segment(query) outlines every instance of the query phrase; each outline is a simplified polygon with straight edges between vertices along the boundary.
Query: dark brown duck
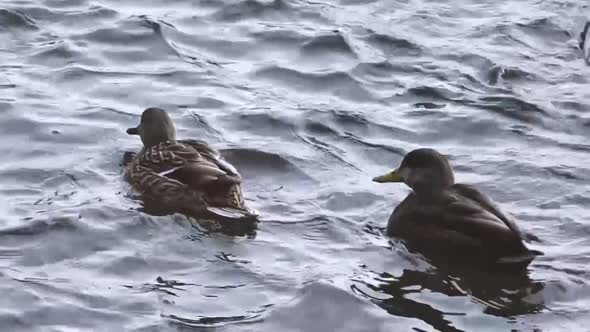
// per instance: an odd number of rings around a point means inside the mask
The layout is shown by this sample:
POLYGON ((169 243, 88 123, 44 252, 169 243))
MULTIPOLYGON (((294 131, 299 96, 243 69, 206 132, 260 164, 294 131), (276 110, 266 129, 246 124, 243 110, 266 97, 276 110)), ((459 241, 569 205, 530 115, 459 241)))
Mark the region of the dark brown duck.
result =
POLYGON ((403 182, 413 190, 394 210, 389 219, 386 234, 404 240, 409 249, 418 251, 432 257, 442 258, 449 261, 462 260, 474 261, 487 264, 493 263, 526 266, 541 252, 527 249, 523 235, 513 220, 501 211, 496 204, 475 188, 467 184, 455 183, 453 171, 446 157, 432 149, 423 148, 411 151, 404 158, 399 168, 382 176, 376 177, 372 180, 379 183, 392 182, 403 182))

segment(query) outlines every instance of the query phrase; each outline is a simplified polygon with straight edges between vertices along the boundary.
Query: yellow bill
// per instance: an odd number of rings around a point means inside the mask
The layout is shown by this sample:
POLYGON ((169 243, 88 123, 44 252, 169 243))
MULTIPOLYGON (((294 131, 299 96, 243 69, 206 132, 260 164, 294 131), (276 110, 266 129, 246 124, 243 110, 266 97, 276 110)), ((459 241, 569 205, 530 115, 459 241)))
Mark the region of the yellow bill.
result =
POLYGON ((384 175, 379 176, 372 179, 375 182, 381 183, 394 182, 401 182, 403 181, 402 177, 397 169, 393 171, 384 175))

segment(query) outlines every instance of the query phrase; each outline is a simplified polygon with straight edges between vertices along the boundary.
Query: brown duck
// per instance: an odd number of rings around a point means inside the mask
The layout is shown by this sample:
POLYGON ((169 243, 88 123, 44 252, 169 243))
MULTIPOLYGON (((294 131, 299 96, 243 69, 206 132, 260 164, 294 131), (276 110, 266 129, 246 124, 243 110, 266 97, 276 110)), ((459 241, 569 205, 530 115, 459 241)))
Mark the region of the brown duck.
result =
POLYGON ((129 135, 139 135, 143 143, 143 148, 127 165, 125 174, 134 189, 140 192, 143 198, 164 208, 193 217, 209 230, 218 230, 235 235, 245 234, 254 230, 258 221, 255 213, 245 205, 241 190, 241 177, 235 167, 223 159, 219 153, 205 142, 196 140, 176 140, 175 126, 166 112, 159 108, 148 108, 142 114, 140 123, 137 127, 126 129, 129 135))

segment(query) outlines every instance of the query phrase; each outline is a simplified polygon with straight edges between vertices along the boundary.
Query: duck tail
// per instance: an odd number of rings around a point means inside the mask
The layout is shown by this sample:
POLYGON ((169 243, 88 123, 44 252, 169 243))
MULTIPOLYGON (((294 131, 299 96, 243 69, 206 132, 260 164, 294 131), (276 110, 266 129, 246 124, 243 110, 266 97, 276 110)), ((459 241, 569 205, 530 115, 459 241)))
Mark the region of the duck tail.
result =
POLYGON ((207 206, 206 210, 215 217, 226 220, 232 220, 236 221, 256 219, 257 215, 251 211, 229 207, 219 207, 207 206))
POLYGON ((500 264, 521 265, 528 265, 534 258, 544 254, 540 251, 536 250, 528 250, 525 252, 514 255, 501 257, 496 262, 500 264))
POLYGON ((208 206, 203 210, 199 210, 198 217, 194 217, 199 224, 211 230, 218 231, 230 236, 242 236, 255 234, 258 222, 258 215, 253 213, 249 210, 239 209, 231 207, 218 207, 208 206))

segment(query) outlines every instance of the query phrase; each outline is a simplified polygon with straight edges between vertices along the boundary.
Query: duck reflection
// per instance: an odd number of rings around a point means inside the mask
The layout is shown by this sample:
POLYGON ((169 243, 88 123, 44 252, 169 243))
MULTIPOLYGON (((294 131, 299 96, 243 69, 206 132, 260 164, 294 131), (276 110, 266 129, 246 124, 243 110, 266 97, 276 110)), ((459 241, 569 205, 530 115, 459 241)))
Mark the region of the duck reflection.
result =
POLYGON ((420 302, 414 294, 420 294, 426 291, 440 293, 450 297, 469 297, 471 301, 482 304, 484 314, 502 317, 511 317, 539 312, 544 308, 544 304, 538 295, 544 288, 544 283, 531 280, 526 270, 517 272, 513 271, 489 270, 474 269, 464 265, 437 263, 436 267, 431 270, 425 271, 406 269, 397 277, 386 272, 376 273, 372 280, 360 282, 373 292, 365 291, 355 286, 354 291, 369 299, 392 315, 418 319, 441 331, 459 331, 447 317, 454 315, 467 315, 460 312, 451 313, 445 308, 436 308, 431 304, 420 302))

